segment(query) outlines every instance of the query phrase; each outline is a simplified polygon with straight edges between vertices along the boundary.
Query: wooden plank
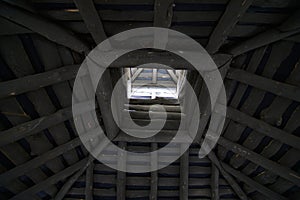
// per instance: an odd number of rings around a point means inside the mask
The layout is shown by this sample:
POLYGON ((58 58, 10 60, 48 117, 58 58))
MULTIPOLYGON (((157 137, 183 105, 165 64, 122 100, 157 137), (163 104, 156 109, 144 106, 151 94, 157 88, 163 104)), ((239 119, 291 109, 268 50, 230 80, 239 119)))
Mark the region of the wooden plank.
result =
MULTIPOLYGON (((158 174, 157 170, 155 170, 151 172, 151 177, 150 194, 150 200, 155 200, 157 199, 158 185, 158 174)), ((150 158, 152 162, 150 163, 152 167, 153 168, 157 168, 158 164, 158 157, 157 152, 150 155, 154 156, 150 158)), ((151 149, 152 151, 156 151, 158 146, 157 143, 151 143, 151 149)))
POLYGON ((219 171, 215 164, 212 164, 212 168, 211 183, 211 188, 212 192, 211 197, 212 195, 212 200, 218 200, 220 199, 219 192, 219 171))
POLYGON ((143 70, 143 68, 138 68, 134 73, 131 78, 132 83, 140 74, 143 70))
MULTIPOLYGON (((111 139, 115 137, 119 130, 114 120, 111 109, 111 96, 113 88, 112 87, 112 81, 110 74, 107 69, 103 74, 99 82, 99 86, 96 91, 97 100, 102 114, 102 118, 104 123, 105 130, 109 138, 111 139)), ((89 31, 92 35, 94 40, 97 44, 101 42, 106 39, 106 35, 103 27, 102 22, 95 8, 93 0, 82 1, 78 0, 74 0, 75 3, 80 12, 81 15, 89 31)))
POLYGON ((237 56, 244 53, 256 48, 272 43, 290 36, 300 32, 300 23, 298 19, 300 18, 300 12, 298 9, 294 14, 289 17, 286 21, 282 23, 279 27, 270 29, 264 32, 260 33, 253 37, 247 40, 228 49, 228 52, 235 56, 237 56))
POLYGON ((74 0, 74 2, 79 10, 80 13, 85 23, 87 28, 91 34, 93 38, 96 43, 97 44, 101 43, 105 38, 106 40, 106 35, 104 30, 103 27, 102 22, 95 8, 94 3, 92 0, 81 1, 79 0, 74 0))
POLYGON ((257 75, 238 69, 230 68, 228 73, 226 77, 230 79, 233 79, 238 81, 252 86, 272 93, 282 97, 284 97, 300 102, 300 88, 293 85, 288 84, 280 82, 257 75))
POLYGON ((60 68, 45 72, 27 76, 12 80, 0 83, 0 98, 4 98, 6 97, 18 95, 24 93, 54 84, 69 80, 75 78, 78 70, 80 66, 78 65, 68 65, 70 66, 65 66, 60 68))
MULTIPOLYGON (((152 110, 155 111, 160 111, 161 109, 159 106, 156 110, 155 106, 151 105, 137 105, 129 104, 125 104, 125 109, 139 111, 149 111, 150 107, 151 106, 152 106, 152 110)), ((162 105, 163 107, 166 111, 167 112, 180 113, 181 111, 181 107, 179 106, 163 105, 162 105)))
POLYGON ((31 30, 40 34, 48 39, 57 43, 68 47, 79 53, 88 52, 89 48, 87 45, 77 38, 70 32, 48 20, 30 12, 26 10, 23 10, 17 7, 12 6, 2 1, 0 3, 0 15, 5 18, 16 23, 26 27, 31 30))
POLYGON ((86 175, 85 184, 86 182, 85 191, 85 199, 88 200, 93 200, 93 191, 94 175, 94 162, 91 162, 88 167, 86 171, 86 175))
POLYGON ((157 83, 157 69, 152 69, 152 83, 155 84, 157 83))
POLYGON ((299 145, 300 143, 300 138, 292 134, 280 129, 270 125, 263 121, 252 117, 238 110, 231 107, 227 107, 227 117, 233 120, 253 129, 257 131, 275 139, 279 141, 289 145, 297 149, 300 149, 299 145))
MULTIPOLYGON (((126 153, 124 154, 123 152, 119 151, 118 152, 118 168, 121 169, 122 169, 122 171, 118 170, 117 173, 117 183, 116 187, 117 193, 117 197, 116 195, 117 200, 125 200, 126 198, 126 172, 124 172, 126 169, 127 162, 127 158, 126 153)), ((118 145, 120 149, 125 150, 126 150, 127 143, 125 142, 119 142, 118 145)))
POLYGON ((0 177, 1 179, 0 184, 3 186, 9 184, 9 182, 18 177, 33 169, 38 167, 50 160, 55 158, 64 153, 71 150, 77 146, 81 145, 81 139, 80 141, 79 137, 68 142, 53 149, 48 151, 40 156, 37 157, 24 163, 19 165, 12 169, 1 174, 0 177))
POLYGON ((82 166, 80 170, 78 171, 73 175, 65 182, 63 186, 56 195, 54 199, 55 200, 62 200, 67 193, 78 178, 84 173, 91 162, 93 162, 94 159, 91 155, 88 160, 85 164, 86 165, 82 166))
POLYGON ((81 160, 73 165, 59 172, 43 181, 35 185, 16 195, 12 198, 10 199, 17 200, 21 200, 25 198, 29 195, 34 194, 52 185, 57 183, 57 182, 66 178, 71 175, 78 170, 85 166, 88 160, 88 158, 84 158, 86 159, 81 160))
POLYGON ((172 21, 173 13, 173 6, 174 0, 155 0, 154 5, 154 26, 157 27, 165 27, 165 28, 170 26, 172 21))
POLYGON ((222 162, 221 164, 225 170, 231 174, 238 179, 242 181, 248 185, 252 187, 263 194, 267 197, 273 199, 287 200, 287 198, 273 191, 267 187, 262 185, 240 172, 241 171, 236 170, 225 163, 222 162))
POLYGON ((216 53, 225 41, 235 25, 244 14, 252 3, 254 1, 252 0, 247 0, 243 1, 237 0, 230 0, 228 4, 225 11, 222 16, 218 23, 214 29, 209 39, 206 49, 210 54, 216 53))
POLYGON ((228 140, 223 137, 219 137, 218 143, 227 149, 242 156, 251 161, 265 168, 294 183, 299 186, 300 184, 300 177, 298 173, 275 162, 267 159, 260 155, 236 143, 232 142, 228 140))
POLYGON ((172 79, 175 84, 177 84, 178 80, 177 76, 174 74, 173 70, 167 70, 168 73, 172 79))
MULTIPOLYGON (((188 182, 189 176, 189 147, 180 158, 180 194, 180 200, 188 200, 189 194, 189 186, 188 182)), ((187 144, 181 144, 181 151, 187 147, 187 144)))
MULTIPOLYGON (((213 164, 217 166, 220 171, 222 175, 235 192, 238 197, 243 200, 247 200, 248 198, 244 191, 240 188, 239 184, 233 179, 233 177, 224 170, 214 152, 210 152, 208 155, 209 159, 211 160, 213 164)), ((221 193, 219 190, 219 195, 221 195, 221 193)))

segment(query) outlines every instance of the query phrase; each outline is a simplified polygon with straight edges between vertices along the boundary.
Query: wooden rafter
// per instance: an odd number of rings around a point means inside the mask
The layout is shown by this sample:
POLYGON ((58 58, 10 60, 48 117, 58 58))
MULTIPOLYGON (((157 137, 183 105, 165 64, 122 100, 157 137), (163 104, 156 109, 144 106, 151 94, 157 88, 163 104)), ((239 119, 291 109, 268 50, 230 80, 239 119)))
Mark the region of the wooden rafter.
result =
MULTIPOLYGON (((105 71, 102 76, 99 82, 100 87, 97 88, 96 94, 99 106, 102 114, 102 118, 104 122, 105 129, 107 134, 110 139, 114 137, 118 134, 119 129, 114 121, 113 116, 111 110, 110 98, 113 90, 112 86, 111 77, 109 71, 105 71)), ((93 38, 97 44, 101 42, 106 39, 106 35, 100 18, 97 12, 93 0, 82 1, 78 0, 74 0, 75 3, 79 11, 93 38)))
POLYGON ((212 163, 211 181, 212 195, 211 193, 212 199, 213 200, 218 200, 220 199, 219 192, 219 171, 215 164, 212 163))
POLYGON ((74 34, 66 30, 62 27, 38 15, 32 13, 28 11, 11 5, 2 1, 0 3, 0 15, 5 18, 26 27, 35 32, 36 32, 50 40, 62 45, 70 48, 75 51, 80 53, 84 52, 88 52, 89 48, 86 44, 77 38, 76 38, 74 34))
POLYGON ((300 18, 300 11, 298 10, 292 15, 284 22, 279 26, 277 28, 273 28, 259 34, 243 42, 232 47, 228 50, 228 52, 235 56, 237 56, 244 53, 256 48, 272 43, 285 38, 291 36, 300 32, 300 23, 298 19, 300 18))
MULTIPOLYGON (((118 169, 124 169, 121 171, 119 170, 117 172, 117 184, 116 182, 117 188, 116 186, 117 194, 117 200, 125 200, 126 198, 126 172, 122 171, 124 170, 126 170, 127 160, 126 152, 124 155, 123 152, 119 151, 118 154, 118 161, 117 166, 118 164, 118 169)), ((126 150, 127 143, 125 142, 119 142, 118 145, 120 149, 126 150)))
POLYGON ((252 187, 256 190, 260 192, 265 195, 265 196, 270 198, 273 199, 287 200, 287 198, 273 191, 265 186, 264 186, 250 178, 241 172, 237 170, 234 169, 225 163, 222 162, 221 164, 226 171, 238 179, 242 181, 248 185, 252 187))
MULTIPOLYGON (((189 148, 188 148, 181 157, 180 160, 180 199, 183 200, 188 200, 188 190, 189 182, 188 184, 189 172, 189 148)), ((182 150, 187 147, 187 144, 181 144, 181 146, 182 150)))
POLYGON ((174 72, 172 71, 174 70, 167 70, 168 73, 172 79, 175 84, 177 84, 178 80, 178 79, 174 72))
MULTIPOLYGON (((157 199, 158 189, 158 174, 157 170, 151 172, 151 177, 150 194, 150 200, 155 200, 157 199)), ((152 168, 157 168, 158 164, 158 156, 156 151, 158 147, 157 143, 151 143, 151 151, 154 152, 150 155, 152 155, 151 159, 152 163, 151 161, 152 168)))
POLYGON ((228 4, 225 11, 222 16, 218 23, 214 29, 209 39, 206 49, 209 53, 213 54, 217 52, 227 38, 230 33, 238 21, 244 14, 251 4, 253 0, 243 0, 245 1, 237 0, 230 0, 228 4))
POLYGON ((134 73, 131 78, 132 83, 139 75, 143 70, 143 68, 138 68, 134 73))
POLYGON ((92 200, 93 198, 93 188, 94 176, 93 172, 94 174, 94 162, 91 162, 88 167, 86 171, 86 180, 85 178, 86 183, 85 190, 85 199, 88 200, 92 200))
POLYGON ((94 159, 92 156, 90 156, 86 164, 78 171, 67 180, 63 186, 56 195, 54 199, 57 200, 62 200, 67 193, 75 182, 76 181, 77 181, 80 176, 84 173, 87 168, 94 159))
POLYGON ((296 86, 280 82, 257 75, 248 72, 243 70, 239 69, 230 68, 228 73, 227 74, 227 78, 236 80, 243 83, 247 84, 260 89, 270 92, 279 96, 285 97, 290 99, 293 100, 300 102, 300 88, 296 86))
POLYGON ((233 152, 238 154, 243 157, 271 171, 279 176, 283 177, 299 186, 300 184, 300 177, 298 173, 273 161, 269 160, 261 155, 250 150, 243 146, 228 140, 223 137, 219 137, 218 144, 233 152))
POLYGON ((50 186, 51 185, 55 184, 59 181, 64 179, 68 177, 83 167, 87 164, 88 158, 84 158, 86 159, 81 160, 73 165, 59 172, 43 181, 35 185, 16 195, 11 199, 16 200, 20 200, 25 198, 29 195, 34 194, 50 186))
POLYGON ((0 98, 4 98, 6 97, 18 95, 24 93, 54 84, 73 79, 75 78, 78 70, 80 66, 78 65, 72 65, 68 66, 65 66, 60 68, 45 72, 27 76, 12 80, 0 83, 0 98))

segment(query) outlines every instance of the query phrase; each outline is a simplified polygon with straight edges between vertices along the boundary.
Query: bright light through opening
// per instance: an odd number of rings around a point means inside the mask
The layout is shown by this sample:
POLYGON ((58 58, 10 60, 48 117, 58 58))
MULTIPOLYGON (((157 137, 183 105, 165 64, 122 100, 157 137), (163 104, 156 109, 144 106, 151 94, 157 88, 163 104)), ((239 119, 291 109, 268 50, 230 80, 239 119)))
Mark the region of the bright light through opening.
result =
POLYGON ((125 68, 127 88, 127 97, 130 99, 152 99, 161 98, 178 99, 181 90, 184 84, 185 79, 186 75, 186 70, 161 69, 155 68, 125 68))

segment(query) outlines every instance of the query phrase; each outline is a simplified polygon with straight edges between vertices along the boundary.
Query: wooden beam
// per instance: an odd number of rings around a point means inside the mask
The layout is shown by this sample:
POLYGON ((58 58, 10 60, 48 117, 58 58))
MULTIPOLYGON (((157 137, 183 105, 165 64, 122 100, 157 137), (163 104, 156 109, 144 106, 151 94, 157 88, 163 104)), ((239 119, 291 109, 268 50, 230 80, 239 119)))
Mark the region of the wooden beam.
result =
POLYGON ((172 79, 175 84, 177 84, 178 80, 177 76, 174 74, 173 70, 167 70, 168 73, 172 79))
MULTIPOLYGON (((118 153, 118 168, 120 169, 124 169, 121 171, 119 170, 117 172, 117 177, 116 181, 117 189, 117 200, 125 200, 126 198, 126 172, 122 171, 124 170, 126 170, 127 161, 126 154, 123 154, 120 150, 118 153)), ((126 146, 127 146, 126 142, 119 142, 118 145, 120 149, 126 150, 126 146)))
MULTIPOLYGON (((180 160, 180 200, 188 200, 189 192, 189 184, 188 180, 189 176, 189 148, 188 148, 181 157, 180 160)), ((187 144, 181 144, 181 151, 187 147, 187 144)))
POLYGON ((235 56, 237 56, 244 53, 259 47, 272 43, 290 36, 296 34, 300 32, 300 23, 298 19, 300 18, 300 11, 298 10, 292 15, 284 22, 279 26, 275 28, 272 28, 253 37, 232 47, 228 50, 229 53, 235 56))
POLYGON ((219 171, 215 164, 212 163, 211 181, 211 188, 212 192, 211 196, 212 198, 210 199, 214 200, 218 200, 220 199, 219 192, 219 171))
MULTIPOLYGON (((139 111, 149 111, 150 107, 150 105, 137 105, 129 104, 125 104, 125 109, 139 111)), ((167 112, 180 113, 181 111, 181 107, 179 106, 166 105, 162 105, 163 107, 166 111, 167 112)), ((159 107, 158 106, 156 110, 156 108, 152 106, 152 111, 161 111, 161 108, 159 107)))
POLYGON ((154 5, 154 26, 157 27, 164 27, 166 28, 170 26, 172 21, 173 13, 173 6, 174 0, 155 0, 154 5))
MULTIPOLYGON (((109 139, 111 139, 115 137, 119 130, 115 121, 112 114, 111 107, 111 95, 113 90, 112 85, 112 81, 110 74, 107 69, 103 74, 99 82, 99 86, 96 91, 96 95, 102 116, 106 133, 109 139)), ((97 12, 92 0, 80 1, 82 0, 74 0, 75 3, 85 23, 93 37, 94 41, 98 44, 107 38, 100 18, 97 12)), ((115 103, 117 102, 112 102, 115 103)))
MULTIPOLYGON (((37 119, 15 126, 7 130, 1 131, 1 135, 0 146, 3 146, 7 144, 11 143, 28 136, 33 135, 40 132, 41 131, 50 127, 58 124, 72 118, 73 117, 72 112, 72 107, 68 107, 60 110, 50 115, 41 117, 37 119)), ((83 107, 82 113, 84 113, 88 111, 89 110, 85 110, 86 106, 84 105, 92 103, 90 102, 82 102, 84 103, 79 103, 74 106, 83 107)))
POLYGON ((19 193, 10 199, 15 200, 20 200, 27 199, 25 198, 29 195, 35 194, 40 191, 50 186, 55 184, 59 181, 64 179, 68 177, 86 165, 88 158, 84 158, 86 159, 81 160, 73 165, 59 172, 43 181, 42 181, 35 185, 19 193))
POLYGON ((2 1, 0 3, 0 15, 5 18, 16 23, 25 27, 43 36, 52 41, 62 45, 68 47, 73 50, 80 53, 89 51, 89 47, 75 36, 74 34, 66 30, 62 27, 40 16, 28 11, 11 5, 2 1))
POLYGON ((143 70, 143 68, 138 68, 132 76, 131 81, 132 82, 136 79, 143 70))
MULTIPOLYGON (((155 170, 151 172, 151 177, 150 194, 150 200, 156 200, 158 195, 158 174, 157 170, 155 170)), ((151 161, 150 165, 151 163, 152 168, 157 168, 158 164, 158 157, 157 152, 152 154, 151 161)), ((151 151, 156 151, 158 147, 157 143, 151 143, 151 151)))
POLYGON ((86 179, 84 180, 86 180, 85 184, 86 182, 85 191, 85 199, 88 200, 93 200, 93 188, 94 176, 93 172, 94 174, 94 162, 91 162, 88 167, 86 171, 86 179))
POLYGON ((54 199, 55 200, 62 200, 64 197, 68 192, 72 186, 81 175, 85 172, 87 168, 94 159, 91 155, 88 160, 84 166, 72 176, 67 180, 63 186, 56 195, 54 199))
POLYGON ((227 78, 235 80, 252 86, 272 93, 282 97, 288 98, 295 101, 300 102, 300 88, 296 86, 280 82, 257 75, 248 72, 243 70, 239 69, 230 68, 228 73, 227 74, 227 78))
POLYGON ((54 84, 73 79, 75 78, 80 65, 68 65, 70 66, 65 66, 60 68, 45 72, 27 76, 12 80, 3 82, 0 83, 0 98, 4 98, 6 97, 18 95, 24 93, 35 90, 54 84))
POLYGON ((94 5, 94 4, 93 0, 87 0, 83 1, 79 0, 74 0, 74 2, 79 10, 80 13, 84 21, 87 28, 91 34, 93 38, 97 45, 98 44, 102 42, 102 41, 106 39, 106 35, 104 30, 102 22, 96 9, 94 5))
POLYGON ((3 187, 4 186, 8 184, 14 179, 22 175, 23 175, 29 171, 40 166, 48 161, 57 157, 60 155, 73 149, 81 144, 81 139, 77 138, 70 141, 51 150, 50 150, 43 154, 35 158, 15 167, 15 168, 9 170, 1 174, 0 175, 0 183, 3 187))
POLYGON ((224 170, 215 154, 211 151, 208 155, 208 157, 212 162, 215 166, 217 166, 222 175, 235 192, 238 197, 243 200, 248 200, 248 198, 244 191, 240 188, 239 184, 233 179, 233 177, 224 170))
POLYGON ((270 125, 267 123, 261 120, 259 120, 244 113, 238 110, 231 107, 227 107, 226 117, 230 118, 231 119, 255 130, 266 135, 275 139, 281 142, 291 146, 297 149, 300 149, 300 138, 294 135, 283 130, 270 125))
POLYGON ((218 141, 218 145, 219 144, 228 150, 238 154, 243 157, 258 165, 259 165, 268 170, 294 183, 299 186, 300 184, 300 175, 296 172, 279 164, 264 157, 259 154, 252 151, 239 144, 232 142, 228 140, 223 137, 220 137, 218 141))
POLYGON ((245 1, 237 0, 233 0, 229 1, 225 11, 222 16, 218 23, 211 34, 206 49, 209 53, 213 54, 217 52, 229 35, 236 24, 239 20, 244 14, 252 3, 254 1, 252 0, 243 0, 245 1))
POLYGON ((259 192, 260 192, 270 199, 274 199, 287 200, 287 198, 273 191, 267 187, 255 181, 247 176, 241 172, 237 170, 236 170, 225 163, 221 162, 222 167, 228 172, 235 177, 241 181, 252 187, 259 192))
POLYGON ((155 84, 157 83, 157 69, 152 69, 153 73, 152 71, 152 83, 155 84))

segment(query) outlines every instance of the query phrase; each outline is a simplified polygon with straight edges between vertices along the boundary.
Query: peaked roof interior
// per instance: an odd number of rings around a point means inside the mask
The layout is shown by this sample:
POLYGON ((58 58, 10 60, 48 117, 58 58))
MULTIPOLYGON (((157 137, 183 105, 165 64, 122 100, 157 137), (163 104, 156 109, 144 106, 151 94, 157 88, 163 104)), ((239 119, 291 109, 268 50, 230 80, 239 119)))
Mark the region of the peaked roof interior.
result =
MULTIPOLYGON (((148 199, 258 199, 300 199, 300 69, 299 65, 300 53, 300 2, 296 0, 126 0, 35 0, 21 1, 0 0, 0 189, 0 199, 127 199, 131 200, 148 199), (165 63, 176 69, 188 69, 187 78, 199 97, 201 114, 198 132, 200 136, 178 160, 165 168, 149 173, 126 173, 109 168, 91 156, 82 144, 75 129, 72 114, 72 89, 77 72, 86 55, 99 43, 112 35, 134 28, 151 26, 169 28, 186 34, 201 44, 211 55, 223 75, 227 97, 227 114, 223 133, 213 151, 206 158, 199 159, 198 154, 201 143, 201 135, 205 134, 210 117, 208 94, 201 77, 196 71, 166 57, 165 63)), ((180 117, 186 115, 192 108, 188 99, 181 95, 178 100, 158 98, 150 100, 135 99, 124 105, 124 111, 129 111, 135 122, 142 125, 150 122, 148 112, 151 104, 157 103, 163 105, 167 112, 168 116, 164 129, 160 134, 144 140, 132 138, 119 130, 108 111, 110 103, 105 97, 110 95, 114 85, 124 72, 123 68, 137 66, 136 57, 130 55, 110 68, 99 90, 102 95, 97 95, 97 106, 98 118, 108 137, 121 147, 129 151, 142 152, 154 150, 162 147, 171 140, 178 127, 180 117)), ((154 51, 153 56, 143 57, 147 62, 169 55, 154 51)), ((120 156, 117 165, 126 161, 126 156, 120 156)), ((157 111, 155 120, 160 120, 161 113, 157 111)))

